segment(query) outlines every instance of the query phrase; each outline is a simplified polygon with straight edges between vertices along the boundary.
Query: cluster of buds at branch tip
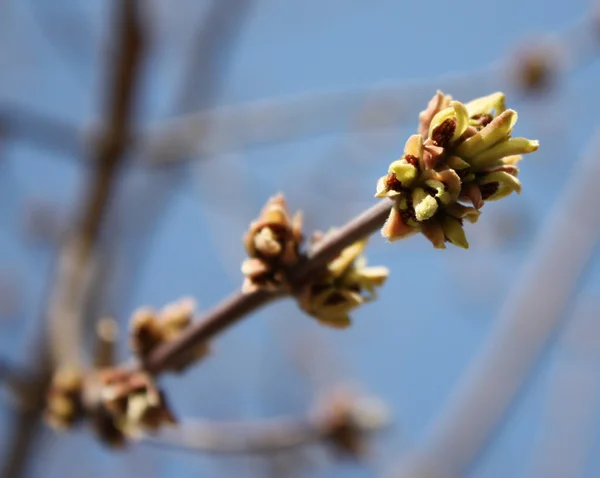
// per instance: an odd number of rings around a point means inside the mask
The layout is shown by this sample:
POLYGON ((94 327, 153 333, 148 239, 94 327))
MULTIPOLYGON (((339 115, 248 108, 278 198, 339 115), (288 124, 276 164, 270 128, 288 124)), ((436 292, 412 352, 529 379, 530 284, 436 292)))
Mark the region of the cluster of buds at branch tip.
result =
POLYGON ((300 258, 300 248, 303 238, 301 230, 302 226, 302 215, 298 211, 292 219, 289 213, 286 202, 282 194, 279 194, 270 198, 262 210, 257 220, 252 222, 244 238, 244 244, 249 257, 242 264, 241 270, 245 277, 242 288, 243 292, 248 293, 261 289, 268 291, 279 291, 288 289, 287 274, 288 269, 296 264, 300 258))
MULTIPOLYGON (((389 274, 389 270, 384 266, 372 267, 367 267, 367 261, 362 255, 368 239, 363 239, 342 250, 342 252, 324 268, 316 273, 314 278, 301 289, 297 296, 300 307, 306 312, 317 319, 321 324, 336 328, 347 328, 351 323, 349 313, 365 302, 373 301, 376 297, 376 288, 382 286, 389 274)), ((317 232, 312 238, 312 242, 318 242, 327 236, 317 232)), ((333 228, 328 234, 334 233, 333 228)))
POLYGON ((463 227, 463 220, 476 223, 484 202, 498 200, 514 192, 520 193, 521 185, 517 178, 518 170, 517 165, 522 155, 538 150, 538 142, 523 138, 511 138, 512 130, 517 120, 517 114, 514 110, 506 109, 504 93, 497 93, 463 104, 438 91, 424 111, 419 114, 419 133, 410 137, 406 143, 403 157, 391 163, 387 175, 379 179, 375 196, 380 198, 387 197, 395 201, 381 234, 390 241, 398 240, 420 232, 429 239, 436 248, 445 248, 445 243, 449 242, 460 247, 469 248, 463 227))
MULTIPOLYGON (((157 346, 176 339, 191 324, 196 308, 196 302, 191 298, 185 298, 167 305, 159 311, 147 307, 138 309, 133 315, 130 325, 130 338, 132 351, 143 363, 149 355, 157 346)), ((171 367, 178 372, 192 363, 205 357, 210 352, 207 344, 201 344, 171 367)))

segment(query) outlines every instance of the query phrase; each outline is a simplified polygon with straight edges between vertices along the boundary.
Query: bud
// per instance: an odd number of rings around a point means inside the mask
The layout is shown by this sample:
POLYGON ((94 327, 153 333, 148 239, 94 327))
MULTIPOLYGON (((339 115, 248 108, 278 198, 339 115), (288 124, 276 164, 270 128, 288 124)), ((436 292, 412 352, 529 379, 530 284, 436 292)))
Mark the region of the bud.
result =
POLYGON ((243 292, 249 293, 259 289, 274 291, 287 287, 286 275, 287 269, 296 264, 300 258, 300 248, 303 238, 301 230, 302 226, 302 217, 300 211, 291 219, 283 194, 279 194, 270 198, 260 214, 258 220, 252 222, 249 229, 244 238, 244 244, 249 257, 242 264, 242 272, 246 278, 242 287, 243 292))
MULTIPOLYGON (((384 267, 367 267, 366 261, 361 255, 366 245, 366 239, 357 242, 346 248, 317 275, 312 282, 304 286, 298 297, 300 306, 303 310, 317 319, 321 324, 336 328, 345 328, 352 324, 348 314, 359 306, 376 298, 376 288, 382 286, 390 272, 384 267)), ((332 229, 328 234, 334 233, 332 229)))
POLYGON ((438 90, 435 96, 429 102, 426 110, 422 111, 419 115, 419 122, 418 133, 424 138, 426 138, 428 134, 432 120, 438 112, 450 106, 450 102, 452 101, 452 97, 448 95, 444 95, 441 91, 438 90))
POLYGON ((457 101, 452 101, 451 106, 437 113, 431 121, 428 138, 431 138, 434 144, 441 147, 446 148, 450 147, 462 136, 469 124, 468 112, 465 106, 461 103, 457 101))
POLYGON ((375 197, 381 198, 386 197, 392 198, 401 194, 402 190, 411 186, 418 174, 419 168, 422 162, 423 148, 422 137, 419 135, 412 135, 406 143, 404 151, 404 157, 391 163, 388 170, 388 175, 379 179, 377 186, 377 191, 375 197))
POLYGON ((517 120, 517 112, 506 108, 504 94, 499 92, 463 104, 438 91, 425 111, 420 114, 419 135, 411 136, 405 146, 405 156, 391 164, 387 175, 378 180, 375 197, 387 197, 395 201, 381 234, 390 241, 395 241, 419 232, 426 236, 436 248, 445 248, 446 241, 466 249, 468 245, 463 227, 463 218, 475 223, 485 201, 501 199, 515 191, 519 194, 521 186, 517 178, 518 171, 517 164, 522 155, 536 151, 540 143, 524 138, 512 138, 511 134, 517 120), (470 202, 473 207, 463 205, 459 201, 470 202))
MULTIPOLYGON (((158 312, 150 308, 141 308, 136 311, 131 319, 130 332, 130 342, 132 350, 143 362, 156 347, 164 343, 176 340, 191 323, 195 312, 196 306, 195 300, 191 298, 185 298, 167 305, 158 312)), ((176 364, 171 367, 176 371, 180 371, 192 363, 205 357, 209 352, 209 347, 205 344, 201 344, 192 350, 176 364)))
POLYGON ((491 147, 508 138, 517 120, 517 113, 513 110, 506 110, 475 134, 466 140, 455 149, 455 154, 470 163, 467 159, 473 157, 491 147))

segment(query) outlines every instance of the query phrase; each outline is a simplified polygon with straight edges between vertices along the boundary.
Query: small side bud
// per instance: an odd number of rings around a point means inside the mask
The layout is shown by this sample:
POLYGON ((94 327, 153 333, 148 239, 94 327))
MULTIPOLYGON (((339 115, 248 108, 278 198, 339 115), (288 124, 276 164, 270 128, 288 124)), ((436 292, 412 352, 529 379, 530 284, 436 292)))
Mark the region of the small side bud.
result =
POLYGON ((336 328, 345 328, 352 324, 348 314, 364 303, 373 300, 376 296, 376 289, 384 283, 389 273, 388 269, 384 267, 367 267, 366 261, 361 255, 366 245, 366 240, 361 240, 346 248, 319 273, 311 283, 305 285, 298 295, 299 306, 306 312, 317 319, 321 324, 336 328))
POLYGON ((244 243, 249 257, 242 263, 242 272, 246 278, 242 290, 247 293, 260 289, 267 290, 275 290, 287 287, 286 275, 287 269, 296 264, 300 258, 300 247, 303 241, 302 228, 302 215, 298 212, 292 219, 290 215, 283 195, 279 194, 269 199, 260 214, 257 220, 252 222, 249 229, 244 238, 244 243))
MULTIPOLYGON (((189 298, 184 298, 167 305, 159 312, 147 307, 138 309, 133 315, 130 326, 130 339, 131 349, 138 357, 143 362, 157 346, 177 339, 192 322, 196 307, 195 299, 189 298)), ((180 371, 192 363, 204 358, 209 352, 209 346, 202 343, 192 350, 176 364, 172 364, 171 368, 176 371, 180 371)))

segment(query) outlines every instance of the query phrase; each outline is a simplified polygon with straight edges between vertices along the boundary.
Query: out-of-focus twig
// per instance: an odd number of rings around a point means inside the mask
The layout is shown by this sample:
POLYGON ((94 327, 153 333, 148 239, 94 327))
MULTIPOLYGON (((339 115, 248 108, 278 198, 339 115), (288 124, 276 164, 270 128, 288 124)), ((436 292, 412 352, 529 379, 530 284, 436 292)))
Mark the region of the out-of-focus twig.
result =
POLYGON ((527 478, 544 478, 577 477, 586 475, 586 464, 590 459, 597 428, 600 399, 600 376, 597 369, 598 360, 600 356, 600 324, 598 320, 600 309, 597 302, 584 295, 578 301, 573 315, 562 334, 556 350, 556 363, 548 384, 546 402, 542 411, 542 422, 527 471, 522 475, 527 478), (564 445, 568 436, 568 446, 564 445))
MULTIPOLYGON (((270 143, 301 139, 321 134, 343 131, 346 118, 356 116, 356 112, 362 109, 374 110, 377 116, 370 122, 369 129, 376 129, 396 127, 401 123, 412 119, 435 90, 443 85, 446 90, 459 91, 480 84, 494 82, 498 88, 498 79, 505 83, 504 91, 517 89, 513 82, 516 59, 512 52, 509 56, 493 62, 483 69, 435 79, 410 83, 389 82, 369 86, 360 90, 298 95, 289 98, 261 100, 243 105, 237 105, 199 112, 172 119, 151 128, 137 138, 139 146, 145 152, 144 157, 154 164, 176 161, 185 158, 199 158, 221 154, 270 143), (198 141, 210 127, 211 131, 210 141, 198 141)), ((572 71, 588 63, 599 54, 598 21, 588 15, 553 36, 556 49, 560 49, 566 60, 563 65, 565 71, 572 71)))
MULTIPOLYGON (((145 162, 158 165, 226 153, 265 144, 343 131, 346 118, 354 116, 361 109, 377 110, 377 118, 370 123, 369 129, 397 127, 400 123, 413 118, 434 90, 445 84, 445 89, 456 91, 475 85, 500 79, 507 83, 504 89, 516 89, 511 83, 515 78, 515 59, 512 53, 509 57, 501 59, 480 70, 431 80, 406 83, 389 82, 373 85, 361 90, 299 95, 288 98, 261 100, 246 104, 208 109, 207 105, 194 101, 181 110, 181 115, 143 130, 132 132, 130 139, 141 153, 139 157, 145 162), (194 104, 198 104, 199 112, 191 113, 194 104), (207 141, 206 133, 210 130, 211 134, 207 141)), ((71 154, 81 147, 81 132, 66 122, 58 122, 37 113, 17 108, 5 107, 0 113, 8 133, 71 154)), ((598 54, 598 19, 589 15, 553 36, 556 48, 560 50, 566 60, 562 66, 566 72, 582 67, 598 54)), ((98 132, 92 131, 83 136, 95 137, 98 132)))
MULTIPOLYGON (((214 0, 204 18, 201 28, 196 32, 189 54, 190 61, 186 65, 183 83, 172 107, 173 114, 183 114, 192 110, 209 107, 217 100, 229 57, 233 51, 243 23, 248 17, 248 12, 253 4, 254 0, 214 0)), ((133 283, 149 247, 152 234, 166 211, 175 186, 189 174, 188 165, 180 161, 174 168, 162 169, 147 169, 139 174, 143 181, 123 193, 124 198, 119 205, 119 217, 125 218, 117 226, 124 240, 124 256, 119 259, 123 268, 118 277, 111 278, 111 282, 119 284, 117 294, 123 297, 127 292, 127 287, 120 286, 133 283)), ((115 299, 124 303, 124 298, 115 299)))
POLYGON ((230 423, 193 420, 184 420, 181 426, 171 431, 165 429, 158 438, 144 437, 142 442, 157 444, 168 447, 197 452, 229 454, 235 453, 248 454, 261 454, 281 451, 318 442, 331 446, 336 453, 359 459, 364 451, 365 439, 372 433, 389 425, 390 419, 389 411, 383 402, 373 397, 361 396, 340 388, 324 395, 317 401, 314 407, 306 416, 266 419, 254 422, 247 421, 230 423))
POLYGON ((581 206, 595 204, 596 192, 595 180, 600 174, 600 129, 598 129, 588 150, 577 165, 564 193, 558 197, 548 224, 542 230, 532 258, 517 281, 501 312, 494 330, 479 357, 475 359, 450 402, 420 447, 410 454, 392 475, 396 477, 414 477, 441 478, 462 476, 488 442, 493 431, 507 410, 558 324, 570 299, 575 284, 600 238, 600 208, 581 206))
POLYGON ((29 380, 29 374, 24 370, 15 364, 4 358, 0 358, 0 385, 8 386, 10 390, 18 396, 22 394, 26 387, 29 380))
POLYGON ((107 317, 103 317, 96 323, 96 348, 94 352, 94 366, 98 368, 107 367, 113 365, 115 362, 115 355, 117 343, 119 335, 118 324, 113 318, 107 317))
POLYGON ((119 8, 119 15, 117 23, 120 29, 119 37, 116 49, 115 68, 110 84, 111 100, 94 162, 95 168, 90 179, 90 187, 86 189, 80 216, 76 231, 61 254, 60 264, 65 267, 63 275, 64 282, 58 281, 59 286, 55 288, 56 293, 51 296, 50 328, 51 342, 55 348, 53 355, 58 362, 78 360, 72 354, 73 344, 78 344, 82 335, 81 330, 72 323, 65 331, 62 321, 71 322, 65 315, 77 314, 81 309, 79 304, 86 279, 87 266, 99 238, 100 231, 116 181, 119 168, 123 162, 130 130, 131 113, 134 97, 134 89, 141 57, 142 35, 136 12, 136 0, 126 0, 119 8))
POLYGON ((65 156, 80 156, 83 151, 82 144, 80 137, 81 132, 77 126, 62 119, 45 114, 23 105, 4 103, 0 103, 0 137, 6 137, 12 139, 28 141, 46 150, 55 152, 65 156))
POLYGON ((81 312, 85 309, 86 295, 91 292, 86 286, 89 279, 89 268, 119 169, 123 161, 130 132, 130 125, 135 86, 142 53, 142 32, 136 12, 136 0, 124 0, 116 3, 118 15, 115 24, 117 28, 116 55, 109 85, 110 91, 106 121, 93 161, 94 169, 83 199, 79 218, 72 234, 67 240, 60 254, 57 274, 50 293, 48 311, 49 339, 39 339, 40 355, 36 360, 37 372, 35 381, 30 391, 36 398, 35 406, 27 410, 19 411, 15 416, 13 437, 4 451, 0 475, 6 478, 16 478, 24 474, 27 459, 37 434, 40 414, 44 404, 45 391, 52 371, 51 362, 74 365, 81 360, 79 348, 83 326, 81 312))
POLYGON ((197 453, 228 454, 265 454, 288 449, 317 442, 323 438, 323 432, 316 427, 309 419, 283 417, 275 419, 258 421, 254 423, 247 422, 231 423, 224 423, 194 420, 184 420, 181 426, 172 431, 166 430, 157 437, 146 437, 141 440, 142 444, 150 444, 164 448, 168 448, 197 453))

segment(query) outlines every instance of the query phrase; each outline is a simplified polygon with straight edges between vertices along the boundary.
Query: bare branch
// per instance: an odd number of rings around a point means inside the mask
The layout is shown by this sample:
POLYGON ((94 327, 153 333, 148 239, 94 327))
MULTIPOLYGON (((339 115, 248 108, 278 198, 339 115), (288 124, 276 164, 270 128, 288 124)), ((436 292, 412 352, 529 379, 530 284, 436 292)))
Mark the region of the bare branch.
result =
POLYGON ((78 126, 61 119, 36 111, 23 105, 0 103, 0 136, 19 140, 28 141, 37 146, 67 156, 79 156, 83 150, 81 138, 81 132, 78 126))
POLYGON ((282 451, 319 442, 329 445, 339 455, 355 458, 360 458, 365 451, 366 439, 374 432, 382 429, 390 424, 390 414, 384 403, 373 397, 360 396, 342 387, 328 392, 320 398, 306 416, 294 417, 283 417, 257 421, 221 423, 204 420, 185 420, 177 429, 163 431, 156 437, 145 436, 141 442, 196 452, 230 454, 262 454, 282 451))
POLYGON ((30 380, 29 373, 17 365, 4 358, 0 358, 0 385, 8 386, 11 391, 18 397, 19 397, 26 388, 29 381, 30 380))
POLYGON ((285 417, 254 422, 238 422, 224 423, 194 420, 184 420, 181 426, 173 430, 166 430, 156 437, 146 436, 139 443, 195 453, 228 454, 265 454, 311 444, 323 439, 323 431, 308 418, 289 418, 285 417))

